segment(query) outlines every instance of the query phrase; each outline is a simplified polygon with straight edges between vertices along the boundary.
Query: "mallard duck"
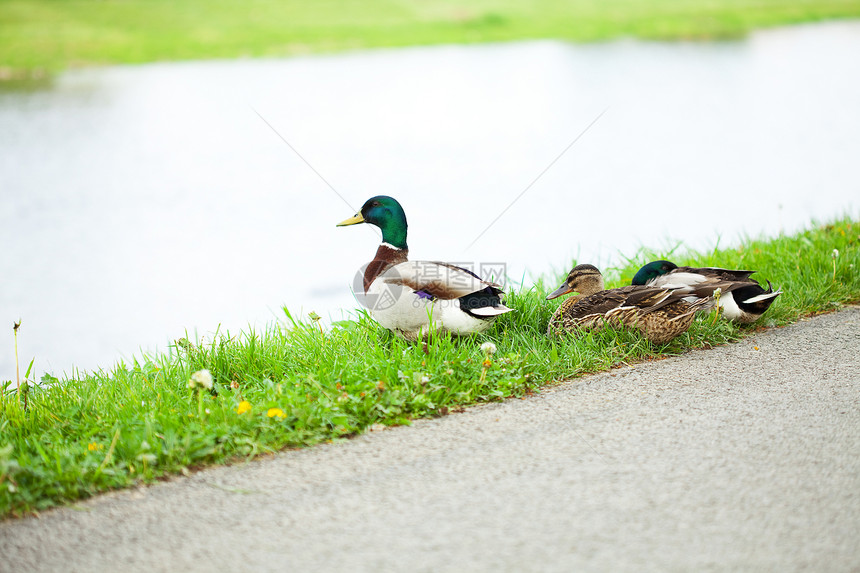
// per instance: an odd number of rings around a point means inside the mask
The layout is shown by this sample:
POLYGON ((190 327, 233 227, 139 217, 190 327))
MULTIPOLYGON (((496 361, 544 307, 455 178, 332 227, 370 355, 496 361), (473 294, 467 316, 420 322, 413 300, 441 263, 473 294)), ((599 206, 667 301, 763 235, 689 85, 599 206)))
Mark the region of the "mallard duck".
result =
POLYGON ((341 226, 368 223, 379 227, 382 232, 382 241, 373 260, 364 268, 361 287, 364 293, 355 292, 357 297, 380 325, 410 340, 421 339, 431 330, 462 335, 485 331, 492 325, 496 317, 512 310, 501 303, 503 292, 501 285, 484 280, 469 270, 448 263, 425 261, 408 261, 407 222, 403 207, 394 199, 387 196, 376 196, 366 201, 358 214, 336 225, 341 226))
POLYGON ((636 328, 646 338, 656 344, 663 344, 686 331, 692 322, 696 311, 708 301, 703 299, 690 303, 684 300, 685 295, 668 289, 643 286, 627 286, 604 291, 604 282, 600 271, 592 265, 582 264, 574 267, 560 287, 545 298, 550 300, 576 290, 579 294, 566 299, 553 315, 548 326, 547 334, 552 335, 577 328, 586 329, 598 329, 606 322, 636 328))
POLYGON ((698 268, 694 267, 679 267, 670 261, 658 260, 644 265, 634 276, 631 284, 666 288, 689 294, 695 299, 708 297, 711 302, 701 310, 709 310, 713 307, 715 300, 719 301, 722 316, 729 320, 746 324, 754 322, 759 319, 781 293, 779 289, 775 292, 769 280, 767 291, 750 277, 755 271, 726 269, 711 267, 698 268), (719 297, 714 296, 716 289, 720 289, 719 297))

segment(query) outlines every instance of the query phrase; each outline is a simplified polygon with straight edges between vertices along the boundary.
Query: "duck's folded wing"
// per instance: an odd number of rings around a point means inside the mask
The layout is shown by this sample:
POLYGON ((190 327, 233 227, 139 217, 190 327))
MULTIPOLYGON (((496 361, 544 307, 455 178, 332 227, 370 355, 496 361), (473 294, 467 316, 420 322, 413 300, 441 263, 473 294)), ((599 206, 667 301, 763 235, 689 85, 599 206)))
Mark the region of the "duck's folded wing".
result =
POLYGON ((459 267, 450 263, 435 261, 425 263, 427 264, 434 264, 449 268, 450 269, 455 272, 468 274, 469 275, 480 282, 485 287, 489 286, 495 289, 503 290, 501 285, 497 283, 483 279, 474 272, 462 267, 459 267))
POLYGON ((757 284, 753 279, 745 278, 754 271, 737 271, 737 278, 719 278, 715 276, 707 276, 693 272, 674 272, 659 277, 649 284, 649 286, 668 289, 692 295, 699 298, 710 296, 718 289, 724 294, 740 287, 757 284))
POLYGON ((636 307, 639 312, 643 312, 647 313, 662 309, 680 301, 684 300, 687 295, 683 292, 679 290, 673 290, 666 288, 628 286, 618 290, 623 291, 625 296, 624 307, 636 307))
POLYGON ((681 291, 696 297, 701 298, 713 297, 718 288, 722 296, 737 290, 747 290, 754 289, 757 293, 764 290, 759 287, 757 282, 751 280, 747 281, 731 281, 709 280, 690 287, 681 291))
POLYGON ((664 293, 668 292, 661 289, 655 289, 639 287, 638 289, 621 288, 602 291, 588 296, 576 299, 571 306, 571 312, 576 316, 580 317, 606 313, 623 307, 636 306, 645 299, 644 295, 651 297, 657 293, 664 293))
POLYGON ((385 271, 380 278, 390 285, 407 287, 413 290, 425 293, 431 297, 446 300, 456 299, 489 287, 495 289, 501 290, 499 286, 482 280, 476 275, 470 271, 450 264, 430 261, 409 261, 394 266, 385 271))
POLYGON ((703 267, 699 268, 693 267, 679 267, 669 274, 689 273, 706 275, 719 280, 728 281, 742 281, 751 282, 750 276, 757 271, 749 270, 742 270, 728 269, 713 267, 703 267))
POLYGON ((648 286, 677 290, 682 289, 688 290, 704 283, 713 282, 717 280, 698 273, 683 271, 685 272, 674 272, 659 276, 648 282, 648 286))

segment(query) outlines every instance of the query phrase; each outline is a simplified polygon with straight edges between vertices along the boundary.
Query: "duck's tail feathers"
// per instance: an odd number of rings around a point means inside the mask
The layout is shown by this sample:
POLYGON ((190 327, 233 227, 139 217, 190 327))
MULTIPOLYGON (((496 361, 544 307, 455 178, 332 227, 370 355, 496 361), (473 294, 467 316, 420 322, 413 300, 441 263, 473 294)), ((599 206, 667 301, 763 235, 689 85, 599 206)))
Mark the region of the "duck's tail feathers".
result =
POLYGON ((783 292, 780 288, 774 291, 770 281, 767 281, 768 285, 768 290, 760 294, 741 301, 742 303, 747 304, 752 304, 769 300, 774 299, 783 292))
POLYGON ((497 316, 515 310, 500 304, 496 306, 487 306, 468 309, 468 313, 478 317, 487 318, 497 316))

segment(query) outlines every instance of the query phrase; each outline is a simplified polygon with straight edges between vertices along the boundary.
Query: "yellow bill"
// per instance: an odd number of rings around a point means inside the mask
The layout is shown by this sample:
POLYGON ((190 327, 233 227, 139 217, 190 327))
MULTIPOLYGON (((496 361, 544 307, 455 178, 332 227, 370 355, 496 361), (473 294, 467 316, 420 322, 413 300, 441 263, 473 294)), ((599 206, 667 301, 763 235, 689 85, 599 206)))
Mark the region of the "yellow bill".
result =
POLYGON ((347 226, 366 222, 363 217, 359 212, 356 215, 341 222, 335 226, 347 226))

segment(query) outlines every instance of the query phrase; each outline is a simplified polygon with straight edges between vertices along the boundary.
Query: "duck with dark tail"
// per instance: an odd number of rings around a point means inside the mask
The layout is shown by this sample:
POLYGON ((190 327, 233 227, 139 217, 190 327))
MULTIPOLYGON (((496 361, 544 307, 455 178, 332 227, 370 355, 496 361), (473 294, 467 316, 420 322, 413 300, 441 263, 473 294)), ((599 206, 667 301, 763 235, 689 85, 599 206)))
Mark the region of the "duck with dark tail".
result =
POLYGON ((771 283, 767 281, 768 288, 764 289, 761 285, 749 277, 756 271, 744 270, 735 270, 711 267, 697 267, 679 266, 667 260, 657 260, 644 265, 634 276, 632 284, 670 289, 689 295, 688 300, 708 298, 710 303, 701 310, 710 310, 716 304, 720 306, 722 316, 728 320, 744 324, 755 322, 767 311, 782 291, 773 289, 771 283), (715 296, 718 288, 720 292, 715 296))
POLYGON ((382 241, 373 259, 364 269, 362 281, 363 293, 355 292, 358 298, 380 325, 410 340, 424 339, 431 331, 463 335, 485 331, 492 325, 496 317, 512 310, 502 303, 503 290, 500 285, 484 280, 469 270, 442 262, 408 260, 407 223, 404 211, 399 202, 389 196, 376 196, 366 201, 359 213, 337 225, 344 226, 366 223, 377 226, 382 232, 382 241))

